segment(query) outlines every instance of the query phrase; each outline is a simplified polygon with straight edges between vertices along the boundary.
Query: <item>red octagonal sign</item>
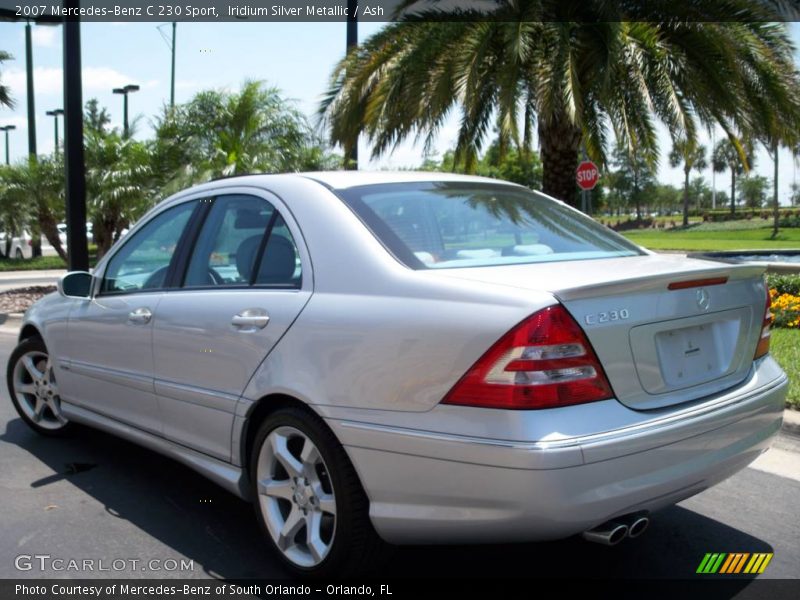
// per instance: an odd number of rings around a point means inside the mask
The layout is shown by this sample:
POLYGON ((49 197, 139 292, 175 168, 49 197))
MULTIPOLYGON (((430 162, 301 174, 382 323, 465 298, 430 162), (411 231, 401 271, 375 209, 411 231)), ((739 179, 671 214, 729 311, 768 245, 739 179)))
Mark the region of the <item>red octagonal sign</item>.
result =
POLYGON ((595 164, 591 161, 586 160, 580 163, 576 171, 576 180, 579 187, 584 190, 591 190, 596 186, 600 175, 599 170, 595 164))

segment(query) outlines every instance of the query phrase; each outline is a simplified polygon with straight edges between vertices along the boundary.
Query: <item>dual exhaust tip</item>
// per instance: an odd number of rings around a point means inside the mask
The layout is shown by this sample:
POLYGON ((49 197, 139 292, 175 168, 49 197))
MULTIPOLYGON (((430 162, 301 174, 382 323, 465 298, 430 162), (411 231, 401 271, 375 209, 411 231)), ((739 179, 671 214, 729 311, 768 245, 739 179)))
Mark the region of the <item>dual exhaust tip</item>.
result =
POLYGON ((589 541, 609 546, 613 546, 621 542, 627 538, 636 538, 643 534, 648 527, 650 520, 646 513, 636 513, 634 514, 626 515, 607 522, 583 533, 583 538, 589 541))

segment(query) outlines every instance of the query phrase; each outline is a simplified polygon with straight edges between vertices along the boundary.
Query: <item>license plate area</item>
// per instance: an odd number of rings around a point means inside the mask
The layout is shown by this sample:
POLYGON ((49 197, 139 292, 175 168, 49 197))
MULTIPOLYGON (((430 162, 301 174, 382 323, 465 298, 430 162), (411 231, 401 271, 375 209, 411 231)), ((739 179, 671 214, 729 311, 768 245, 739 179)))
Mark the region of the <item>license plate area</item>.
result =
POLYGON ((651 394, 659 394, 705 384, 729 375, 738 369, 743 359, 746 334, 750 325, 750 309, 743 308, 695 317, 640 326, 631 330, 631 344, 637 373, 644 389, 651 394))

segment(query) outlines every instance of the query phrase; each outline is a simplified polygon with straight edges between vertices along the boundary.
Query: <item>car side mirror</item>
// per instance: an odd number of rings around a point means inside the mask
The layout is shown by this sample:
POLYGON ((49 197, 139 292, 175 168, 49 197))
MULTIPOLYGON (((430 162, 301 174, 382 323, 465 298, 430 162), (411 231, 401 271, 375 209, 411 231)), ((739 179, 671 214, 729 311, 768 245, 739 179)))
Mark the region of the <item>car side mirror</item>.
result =
POLYGON ((66 274, 59 279, 57 285, 58 292, 63 296, 70 298, 79 298, 86 299, 90 297, 93 279, 92 273, 80 271, 74 271, 66 274))

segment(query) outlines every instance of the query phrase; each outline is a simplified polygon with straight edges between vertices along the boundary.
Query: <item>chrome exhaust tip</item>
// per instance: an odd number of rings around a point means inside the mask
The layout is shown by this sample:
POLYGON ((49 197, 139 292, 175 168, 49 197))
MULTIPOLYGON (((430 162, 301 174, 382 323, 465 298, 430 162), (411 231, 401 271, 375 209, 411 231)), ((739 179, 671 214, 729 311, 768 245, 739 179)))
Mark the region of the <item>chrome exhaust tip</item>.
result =
POLYGON ((629 530, 628 525, 614 521, 609 521, 595 528, 583 532, 582 537, 588 541, 609 546, 613 546, 619 543, 628 536, 629 530))
POLYGON ((649 517, 642 515, 633 518, 628 527, 628 537, 632 539, 638 537, 643 534, 648 527, 650 522, 649 517))

